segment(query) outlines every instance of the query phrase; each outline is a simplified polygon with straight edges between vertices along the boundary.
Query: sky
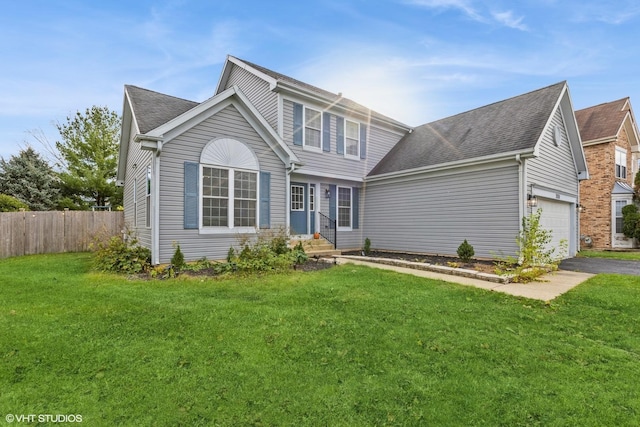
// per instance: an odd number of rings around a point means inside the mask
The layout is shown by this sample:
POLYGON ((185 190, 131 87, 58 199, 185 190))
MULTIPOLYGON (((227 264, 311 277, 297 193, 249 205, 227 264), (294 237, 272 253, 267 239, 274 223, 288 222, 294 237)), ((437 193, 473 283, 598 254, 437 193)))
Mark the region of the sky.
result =
POLYGON ((4 3, 0 19, 0 156, 6 160, 29 145, 45 155, 44 140, 50 143, 60 140, 55 124, 64 124, 69 116, 93 106, 105 106, 121 114, 125 83, 198 102, 213 96, 226 56, 230 54, 344 96, 413 127, 567 80, 575 110, 626 97, 640 104, 640 3, 635 0, 487 0, 317 0, 270 1, 226 0, 164 0, 148 1, 25 0, 4 3))

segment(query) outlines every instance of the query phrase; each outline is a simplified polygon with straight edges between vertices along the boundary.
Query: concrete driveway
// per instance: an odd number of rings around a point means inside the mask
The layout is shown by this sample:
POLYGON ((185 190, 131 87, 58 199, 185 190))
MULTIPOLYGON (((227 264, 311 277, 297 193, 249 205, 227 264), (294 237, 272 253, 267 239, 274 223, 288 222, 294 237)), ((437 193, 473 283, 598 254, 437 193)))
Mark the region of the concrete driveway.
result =
POLYGON ((602 273, 613 273, 640 276, 640 261, 622 260, 599 258, 576 257, 564 260, 560 263, 559 268, 563 270, 583 272, 595 274, 602 273))

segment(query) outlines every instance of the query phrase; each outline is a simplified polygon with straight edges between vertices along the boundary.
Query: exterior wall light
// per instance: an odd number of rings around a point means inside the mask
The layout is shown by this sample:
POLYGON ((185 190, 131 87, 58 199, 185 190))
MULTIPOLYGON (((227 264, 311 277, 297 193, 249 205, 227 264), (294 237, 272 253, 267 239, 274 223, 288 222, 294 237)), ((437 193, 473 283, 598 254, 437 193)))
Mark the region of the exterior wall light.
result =
POLYGON ((537 205, 537 197, 534 195, 528 194, 527 197, 527 206, 530 207, 536 207, 537 205))
POLYGON ((581 204, 579 204, 578 206, 578 210, 581 214, 582 213, 586 211, 586 208, 581 204))
POLYGON ((325 198, 328 198, 326 199, 330 198, 330 191, 331 190, 327 189, 325 191, 325 198))

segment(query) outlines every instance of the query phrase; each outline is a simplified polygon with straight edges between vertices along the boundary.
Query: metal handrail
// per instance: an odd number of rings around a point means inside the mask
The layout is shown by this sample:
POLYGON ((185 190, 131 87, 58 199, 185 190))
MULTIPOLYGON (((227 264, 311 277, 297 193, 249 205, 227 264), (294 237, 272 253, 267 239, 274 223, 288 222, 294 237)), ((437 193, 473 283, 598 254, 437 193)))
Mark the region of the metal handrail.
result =
POLYGON ((333 244, 335 250, 337 247, 337 233, 336 220, 332 219, 325 215, 319 212, 320 220, 320 228, 319 232, 321 236, 329 242, 333 244))

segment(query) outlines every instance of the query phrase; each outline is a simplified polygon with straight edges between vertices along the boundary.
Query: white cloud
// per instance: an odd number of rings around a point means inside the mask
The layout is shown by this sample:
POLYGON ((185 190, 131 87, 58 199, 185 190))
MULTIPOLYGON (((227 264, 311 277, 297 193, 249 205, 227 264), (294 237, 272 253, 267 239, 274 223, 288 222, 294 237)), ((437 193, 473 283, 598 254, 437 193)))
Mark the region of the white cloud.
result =
POLYGON ((524 17, 514 17, 513 12, 511 11, 506 11, 504 12, 493 12, 492 15, 495 20, 500 23, 507 27, 523 31, 527 31, 528 29, 526 25, 522 23, 524 17))
POLYGON ((437 9, 457 9, 472 19, 481 22, 485 22, 484 18, 473 8, 470 1, 464 0, 408 0, 407 3, 423 7, 437 9))

